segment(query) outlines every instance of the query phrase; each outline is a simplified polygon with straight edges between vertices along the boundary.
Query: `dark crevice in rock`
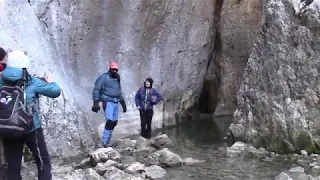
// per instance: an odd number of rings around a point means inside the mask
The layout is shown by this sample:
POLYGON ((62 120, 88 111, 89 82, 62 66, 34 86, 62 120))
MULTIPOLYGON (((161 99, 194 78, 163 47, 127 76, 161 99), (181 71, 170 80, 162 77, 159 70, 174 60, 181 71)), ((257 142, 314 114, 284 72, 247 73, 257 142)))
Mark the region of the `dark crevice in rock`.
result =
POLYGON ((205 76, 205 77, 201 94, 199 99, 199 103, 198 108, 199 108, 201 113, 213 113, 215 110, 218 104, 218 91, 221 84, 221 69, 220 65, 217 61, 217 57, 218 57, 220 53, 222 48, 220 28, 221 16, 221 14, 224 0, 217 0, 215 3, 214 19, 213 23, 214 23, 213 27, 214 27, 215 34, 213 38, 211 39, 214 41, 212 51, 210 56, 209 59, 206 71, 206 74, 211 73, 213 73, 213 76, 205 76), (209 68, 212 67, 211 63, 213 63, 213 71, 209 68))

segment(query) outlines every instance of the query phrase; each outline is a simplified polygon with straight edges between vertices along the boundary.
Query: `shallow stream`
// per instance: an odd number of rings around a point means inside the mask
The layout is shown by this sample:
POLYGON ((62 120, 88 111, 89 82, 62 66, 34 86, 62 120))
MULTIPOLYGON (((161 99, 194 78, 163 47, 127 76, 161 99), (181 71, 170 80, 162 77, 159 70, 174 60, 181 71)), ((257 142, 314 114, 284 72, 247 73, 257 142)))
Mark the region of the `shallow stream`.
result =
POLYGON ((228 158, 220 155, 218 148, 224 145, 223 138, 225 132, 231 121, 231 117, 226 116, 226 117, 215 118, 207 116, 199 119, 199 120, 188 121, 181 125, 173 128, 163 129, 176 146, 172 150, 183 158, 187 158, 190 157, 208 161, 205 163, 200 165, 184 166, 178 168, 168 169, 168 174, 166 179, 175 180, 237 180, 271 180, 282 171, 288 169, 292 164, 282 159, 271 161, 273 162, 266 162, 256 158, 246 158, 242 157, 236 158, 228 158))

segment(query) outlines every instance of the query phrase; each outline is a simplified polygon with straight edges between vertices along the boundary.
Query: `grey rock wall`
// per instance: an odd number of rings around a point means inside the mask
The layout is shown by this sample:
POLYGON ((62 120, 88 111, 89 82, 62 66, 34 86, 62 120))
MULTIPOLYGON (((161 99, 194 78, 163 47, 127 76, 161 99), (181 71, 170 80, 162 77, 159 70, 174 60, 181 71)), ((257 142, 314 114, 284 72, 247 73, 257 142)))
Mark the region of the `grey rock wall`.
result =
POLYGON ((262 146, 274 151, 283 152, 290 152, 303 149, 312 152, 319 152, 319 119, 320 78, 319 74, 320 66, 319 50, 320 44, 320 13, 319 6, 320 2, 316 0, 299 15, 299 1, 282 0, 278 1, 264 1, 264 17, 263 28, 259 35, 258 40, 254 47, 247 64, 243 78, 244 78, 237 96, 237 109, 234 114, 234 119, 233 123, 230 127, 231 132, 235 139, 240 139, 251 143, 257 146, 262 146))

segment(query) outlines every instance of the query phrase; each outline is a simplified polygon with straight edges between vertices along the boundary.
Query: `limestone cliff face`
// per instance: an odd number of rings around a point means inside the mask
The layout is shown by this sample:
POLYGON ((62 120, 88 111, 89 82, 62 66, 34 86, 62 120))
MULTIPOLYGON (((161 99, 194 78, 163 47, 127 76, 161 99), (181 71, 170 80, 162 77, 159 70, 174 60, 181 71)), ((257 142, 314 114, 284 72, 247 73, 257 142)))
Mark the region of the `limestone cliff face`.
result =
POLYGON ((319 8, 320 2, 316 0, 302 13, 298 14, 299 1, 279 0, 264 1, 264 10, 263 27, 258 37, 247 64, 239 92, 238 91, 237 100, 238 107, 234 114, 234 121, 230 128, 232 134, 235 140, 243 140, 252 143, 257 146, 264 146, 271 150, 285 152, 305 149, 313 152, 319 150, 319 120, 320 77, 319 73, 320 67, 320 41, 319 37, 320 31, 320 13, 319 8))
POLYGON ((214 19, 215 3, 211 0, 196 1, 190 0, 165 0, 161 1, 139 0, 135 1, 127 0, 107 0, 77 1, 44 0, 40 1, 30 0, 30 4, 25 0, 5 0, 0 20, 0 46, 7 48, 25 50, 32 59, 34 67, 30 71, 41 76, 45 72, 50 72, 54 74, 54 78, 61 86, 65 95, 54 100, 42 98, 42 115, 51 154, 67 156, 76 155, 78 150, 93 148, 93 136, 97 126, 105 121, 102 112, 95 114, 91 112, 92 101, 91 96, 94 82, 98 75, 108 70, 108 64, 112 61, 119 61, 122 87, 128 106, 128 112, 120 115, 120 122, 115 133, 119 135, 138 133, 139 127, 138 113, 134 107, 133 100, 136 90, 141 87, 145 78, 152 77, 155 81, 155 86, 165 98, 165 107, 159 106, 155 113, 154 122, 154 127, 160 127, 162 119, 166 119, 165 124, 174 124, 174 114, 179 111, 191 107, 198 98, 202 90, 203 78, 206 71, 213 46, 212 40, 215 36, 214 19))
POLYGON ((230 0, 226 1, 218 0, 216 2, 215 21, 216 35, 214 41, 215 44, 205 78, 205 82, 201 98, 200 107, 203 112, 212 113, 216 115, 232 114, 236 108, 236 94, 243 79, 243 73, 247 62, 262 25, 262 3, 258 0, 230 0))

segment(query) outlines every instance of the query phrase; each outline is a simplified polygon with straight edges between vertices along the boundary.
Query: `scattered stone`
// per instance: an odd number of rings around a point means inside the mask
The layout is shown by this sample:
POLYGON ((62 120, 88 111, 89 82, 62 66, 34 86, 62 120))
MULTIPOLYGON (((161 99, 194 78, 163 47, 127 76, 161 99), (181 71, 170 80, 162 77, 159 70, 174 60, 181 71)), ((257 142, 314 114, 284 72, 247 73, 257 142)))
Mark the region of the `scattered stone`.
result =
POLYGON ((98 174, 102 176, 103 175, 104 175, 107 169, 113 166, 114 167, 119 168, 117 169, 123 170, 125 169, 124 165, 123 165, 118 162, 111 160, 106 161, 108 162, 102 163, 98 163, 94 168, 94 169, 98 174))
POLYGON ((119 161, 120 161, 121 156, 119 152, 110 147, 106 148, 100 148, 91 153, 90 154, 90 160, 94 167, 97 163, 101 162, 105 162, 110 159, 110 160, 119 161))
POLYGON ((145 165, 140 163, 141 162, 136 162, 134 163, 133 163, 126 168, 125 172, 133 174, 140 174, 144 173, 145 169, 145 165))
POLYGON ((103 176, 109 180, 142 180, 144 179, 140 177, 136 177, 133 175, 126 173, 123 171, 117 168, 112 166, 113 167, 108 168, 103 176))
POLYGON ((291 177, 287 174, 283 172, 281 173, 273 179, 276 180, 292 180, 294 179, 290 178, 291 177))
POLYGON ((140 136, 138 140, 137 139, 136 148, 136 149, 140 150, 138 149, 143 149, 147 148, 151 146, 151 144, 150 140, 147 139, 140 136))
POLYGON ((263 148, 256 149, 256 148, 250 145, 248 145, 242 142, 235 142, 231 147, 227 147, 226 152, 226 156, 231 157, 235 157, 241 155, 256 157, 262 158, 263 157, 267 157, 269 154, 270 153, 263 148))
POLYGON ((74 168, 75 169, 81 169, 79 168, 83 169, 91 167, 91 162, 90 157, 86 157, 88 158, 83 159, 80 163, 75 165, 74 168))
POLYGON ((132 140, 128 138, 123 138, 125 139, 119 139, 114 141, 113 144, 115 145, 111 146, 116 149, 118 150, 116 151, 122 152, 126 151, 127 152, 134 151, 136 149, 137 141, 138 140, 132 140))
POLYGON ((148 156, 147 160, 148 164, 153 165, 159 165, 165 167, 169 167, 178 166, 182 164, 182 160, 180 156, 172 152, 166 148, 163 149, 158 151, 148 156))
POLYGON ((151 179, 160 179, 164 177, 166 173, 166 170, 161 167, 157 165, 153 165, 149 167, 147 167, 145 168, 146 176, 147 177, 151 179))
POLYGON ((303 167, 299 166, 295 167, 294 167, 289 170, 289 172, 294 173, 305 173, 305 171, 303 167))
POLYGON ((163 135, 157 136, 155 137, 151 143, 153 147, 156 147, 154 148, 160 149, 166 147, 171 147, 172 145, 172 143, 168 136, 165 134, 161 134, 163 135))
POLYGON ((306 150, 301 150, 300 153, 301 151, 301 155, 306 156, 308 156, 308 154, 306 150))
POLYGON ((227 147, 227 153, 226 155, 230 157, 234 157, 239 155, 244 152, 246 144, 242 142, 238 142, 234 143, 231 147, 227 147))
POLYGON ((313 166, 315 167, 311 167, 313 168, 311 169, 313 174, 318 175, 319 175, 320 171, 320 166, 313 166))
POLYGON ((271 152, 270 155, 271 158, 273 158, 277 157, 277 154, 273 152, 271 152))
POLYGON ((185 158, 182 160, 183 164, 187 165, 191 165, 196 164, 203 163, 207 162, 204 160, 200 160, 192 158, 185 158))

